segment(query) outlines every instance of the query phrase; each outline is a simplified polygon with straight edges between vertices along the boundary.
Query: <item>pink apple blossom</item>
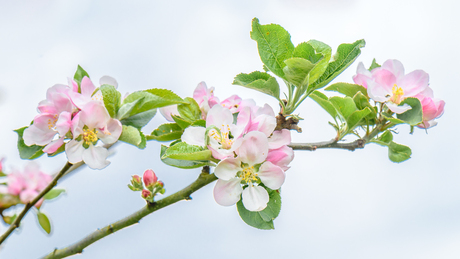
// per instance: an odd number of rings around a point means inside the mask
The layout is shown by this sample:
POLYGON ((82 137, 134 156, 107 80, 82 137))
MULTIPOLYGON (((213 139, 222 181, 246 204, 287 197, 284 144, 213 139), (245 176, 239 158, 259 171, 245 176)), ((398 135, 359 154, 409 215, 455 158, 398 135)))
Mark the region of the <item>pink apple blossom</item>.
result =
MULTIPOLYGON (((78 87, 77 83, 73 80, 69 80, 73 86, 73 90, 69 94, 74 105, 80 109, 82 109, 88 102, 93 101, 98 101, 103 102, 103 97, 101 91, 95 92, 97 88, 95 86, 90 79, 86 76, 84 76, 81 81, 80 87, 80 91, 76 91, 76 85, 78 87)), ((114 78, 107 76, 103 76, 100 80, 100 85, 106 84, 111 85, 117 88, 118 84, 114 78)))
POLYGON ((101 169, 107 166, 110 162, 106 160, 109 154, 108 150, 104 147, 95 145, 99 139, 106 144, 112 144, 116 142, 121 134, 122 130, 121 122, 116 119, 111 118, 103 104, 96 100, 90 100, 72 120, 72 127, 73 139, 66 144, 65 149, 69 163, 75 163, 83 161, 91 168, 96 169, 101 169))
POLYGON ((215 175, 219 178, 214 189, 214 197, 217 203, 224 206, 229 206, 234 204, 240 200, 241 195, 245 208, 251 211, 261 211, 266 207, 269 200, 268 192, 258 184, 262 183, 267 187, 271 189, 279 189, 284 182, 285 176, 283 169, 266 160, 269 152, 269 145, 267 137, 264 133, 257 131, 252 131, 244 136, 239 147, 235 152, 237 157, 229 157, 221 161, 215 169, 215 175))
POLYGON ((213 106, 219 103, 219 99, 218 98, 214 96, 214 87, 212 87, 208 89, 205 82, 200 82, 196 88, 193 94, 193 97, 200 107, 202 114, 202 118, 205 119, 208 112, 213 106))
POLYGON ((149 188, 153 187, 156 183, 158 179, 153 170, 149 169, 145 171, 143 175, 143 179, 145 187, 149 188))
POLYGON ((435 98, 434 98, 432 89, 428 87, 416 97, 421 101, 423 114, 423 119, 422 123, 416 126, 422 128, 429 128, 438 124, 434 119, 441 117, 444 111, 445 101, 435 98))
POLYGON ((355 84, 361 85, 367 88, 367 82, 368 80, 372 80, 372 75, 371 71, 367 70, 362 62, 361 61, 358 65, 357 70, 357 74, 354 76, 353 77, 355 84))

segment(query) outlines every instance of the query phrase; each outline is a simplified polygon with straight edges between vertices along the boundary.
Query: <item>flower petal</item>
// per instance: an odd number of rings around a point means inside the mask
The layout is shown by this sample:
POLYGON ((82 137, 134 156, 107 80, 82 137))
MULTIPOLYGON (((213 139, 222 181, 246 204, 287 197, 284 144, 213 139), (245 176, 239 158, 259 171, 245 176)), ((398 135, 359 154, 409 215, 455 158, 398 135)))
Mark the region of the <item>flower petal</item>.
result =
POLYGON ((285 175, 282 169, 268 161, 265 161, 261 166, 259 170, 258 175, 264 185, 265 185, 269 188, 274 190, 279 189, 284 182, 285 180, 285 175))
POLYGON ((215 201, 219 204, 223 206, 229 206, 233 205, 239 201, 240 199, 241 194, 243 190, 240 184, 240 180, 237 178, 235 178, 228 181, 222 180, 223 179, 218 179, 213 191, 215 201))
POLYGON ((228 158, 226 159, 221 161, 216 167, 214 171, 215 175, 220 179, 228 181, 229 180, 236 177, 237 172, 242 170, 241 167, 241 160, 237 158, 228 158))
POLYGON ((242 194, 243 204, 246 209, 250 211, 261 211, 266 208, 267 204, 269 201, 269 197, 268 193, 263 187, 259 186, 254 186, 250 185, 245 189, 243 190, 242 194))
POLYGON ((205 145, 205 138, 206 128, 202 127, 189 126, 191 127, 187 127, 181 137, 182 142, 184 142, 190 145, 194 145, 204 147, 205 145))
POLYGON ((104 76, 100 78, 99 83, 100 85, 104 85, 105 84, 115 86, 113 87, 118 88, 118 84, 116 80, 113 78, 109 76, 104 76))
POLYGON ((62 137, 56 140, 51 141, 43 150, 43 152, 50 154, 51 154, 57 151, 64 143, 64 138, 66 137, 62 137))
POLYGON ((250 166, 261 163, 265 160, 268 154, 268 141, 267 137, 264 133, 257 131, 252 131, 247 134, 243 137, 243 141, 238 151, 238 155, 242 162, 246 163, 250 166))
POLYGON ((84 149, 82 156, 83 161, 91 168, 94 169, 102 169, 109 165, 111 163, 105 159, 109 156, 109 152, 106 148, 97 146, 96 148, 94 145, 90 144, 88 149, 84 149))
POLYGON ((401 105, 397 105, 393 103, 389 102, 386 103, 387 106, 391 111, 396 113, 399 114, 403 113, 408 110, 412 109, 412 107, 411 106, 407 104, 401 105))
POLYGON ((279 130, 275 131, 274 130, 272 135, 268 140, 269 149, 277 149, 285 145, 289 145, 291 142, 291 136, 290 131, 286 129, 282 129, 281 131, 279 130))
POLYGON ((79 162, 82 161, 82 157, 83 151, 86 149, 82 146, 83 142, 83 141, 70 140, 66 145, 65 148, 67 158, 70 163, 74 164, 79 162))
POLYGON ((120 121, 116 119, 111 118, 108 122, 106 127, 99 130, 97 134, 98 138, 102 140, 105 144, 112 144, 116 142, 119 138, 122 132, 122 125, 120 121))

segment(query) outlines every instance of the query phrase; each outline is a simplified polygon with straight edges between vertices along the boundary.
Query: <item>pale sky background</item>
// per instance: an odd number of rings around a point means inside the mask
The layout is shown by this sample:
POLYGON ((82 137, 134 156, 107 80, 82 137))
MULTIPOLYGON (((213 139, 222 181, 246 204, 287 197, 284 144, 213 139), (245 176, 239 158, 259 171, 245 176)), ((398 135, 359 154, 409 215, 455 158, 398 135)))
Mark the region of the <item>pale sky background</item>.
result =
MULTIPOLYGON (((31 0, 29 1, 0 1, 0 157, 5 157, 5 168, 23 168, 27 162, 20 159, 16 147, 17 136, 12 130, 25 126, 37 115, 36 105, 45 98, 46 89, 57 83, 67 83, 67 77, 72 77, 78 64, 82 65, 96 82, 103 74, 117 78, 122 93, 151 88, 170 88, 182 97, 190 96, 200 80, 216 88, 215 94, 223 99, 235 93, 244 98, 254 98, 260 106, 267 102, 276 108, 276 100, 254 91, 231 85, 234 75, 262 69, 255 42, 249 38, 252 18, 258 17, 262 24, 279 23, 290 32, 294 45, 312 39, 323 41, 336 49, 338 45, 364 38, 367 43, 356 63, 334 81, 351 82, 359 60, 368 67, 374 57, 381 63, 390 58, 400 59, 408 72, 421 68, 430 74, 430 83, 436 97, 446 100, 446 110, 437 127, 425 131, 417 129, 410 136, 408 127, 400 127, 394 141, 410 146, 414 152, 410 160, 400 164, 392 163, 387 157, 387 149, 373 144, 354 152, 342 150, 320 150, 313 152, 298 152, 282 188, 282 210, 272 231, 258 230, 246 225, 239 217, 235 207, 222 207, 215 203, 212 195, 213 183, 192 195, 193 201, 183 201, 150 215, 137 224, 96 242, 75 258, 199 258, 386 258, 460 258, 460 167, 458 162, 460 151, 458 109, 457 105, 460 94, 458 79, 460 4, 454 0, 426 1, 369 1, 347 0, 303 1, 299 0, 237 1, 150 1, 31 0)), ((78 241, 90 233, 130 214, 144 206, 145 202, 126 187, 132 175, 151 168, 165 184, 167 195, 183 188, 197 177, 199 170, 181 170, 163 165, 159 159, 160 143, 150 142, 144 151, 125 144, 118 145, 110 166, 101 171, 83 168, 58 184, 67 190, 67 195, 44 205, 43 210, 52 219, 53 233, 48 237, 37 225, 34 213, 29 213, 24 219, 21 230, 12 234, 0 251, 0 259, 37 258, 78 241)), ((334 137, 334 131, 327 123, 330 117, 310 99, 297 110, 305 120, 301 122, 304 134, 293 133, 293 142, 312 142, 328 140, 334 137)), ((52 158, 43 157, 37 160, 45 171, 51 174, 59 170, 66 161, 65 154, 52 158)), ((145 129, 148 134, 165 120, 157 115, 145 129)), ((7 226, 0 224, 0 232, 7 226)))

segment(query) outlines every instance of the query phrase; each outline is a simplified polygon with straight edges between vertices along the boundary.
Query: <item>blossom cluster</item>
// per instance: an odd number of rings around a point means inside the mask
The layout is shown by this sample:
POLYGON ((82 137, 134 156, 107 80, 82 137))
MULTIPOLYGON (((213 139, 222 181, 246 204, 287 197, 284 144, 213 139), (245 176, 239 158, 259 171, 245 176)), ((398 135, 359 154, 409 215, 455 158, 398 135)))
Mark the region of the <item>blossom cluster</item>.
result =
POLYGON ((145 170, 142 178, 137 175, 133 175, 131 181, 131 185, 127 186, 133 191, 141 191, 141 196, 147 201, 153 203, 154 198, 157 193, 164 194, 165 190, 164 188, 164 184, 162 181, 158 181, 157 177, 153 170, 149 169, 145 170))
POLYGON ((367 88, 368 94, 370 98, 377 102, 385 103, 389 110, 395 113, 400 114, 412 108, 406 104, 400 105, 407 97, 413 97, 419 99, 422 105, 423 117, 423 121, 417 126, 421 128, 429 128, 434 126, 438 123, 434 120, 443 114, 445 102, 442 100, 434 98, 433 91, 429 86, 429 77, 427 73, 422 70, 416 70, 406 74, 403 66, 401 62, 397 60, 386 60, 383 65, 370 70, 366 69, 361 61, 358 66, 357 73, 353 78, 354 82, 367 88))
MULTIPOLYGON (((96 145, 99 139, 106 144, 112 144, 116 142, 121 134, 122 130, 122 126, 119 120, 111 118, 103 103, 102 93, 98 90, 87 76, 82 78, 80 86, 75 80, 69 79, 69 85, 56 84, 47 90, 46 99, 40 102, 38 106, 38 110, 40 114, 35 117, 31 126, 24 130, 23 138, 25 144, 29 146, 34 145, 44 146, 43 152, 50 154, 57 152, 65 144, 65 151, 69 162, 72 163, 83 161, 91 168, 96 169, 101 169, 107 166, 110 162, 106 160, 109 154, 108 150, 102 146, 96 145)), ((100 79, 100 85, 106 84, 117 87, 117 82, 111 77, 105 76, 100 79)))
MULTIPOLYGON (((33 162, 28 163, 23 171, 15 170, 8 174, 7 175, 5 184, 0 185, 0 195, 8 195, 14 197, 6 197, 11 200, 11 198, 18 197, 21 203, 26 204, 32 201, 52 180, 51 176, 41 171, 37 163, 33 162)), ((43 201, 43 198, 35 204, 36 207, 40 207, 43 201)), ((9 203, 2 200, 0 204, 9 203)))
MULTIPOLYGON (((206 127, 192 126, 186 128, 181 138, 182 142, 192 145, 200 146, 211 151, 213 158, 219 161, 215 169, 215 175, 219 178, 214 189, 214 198, 219 205, 230 206, 238 202, 241 198, 245 208, 251 211, 260 211, 265 209, 270 198, 265 187, 274 190, 279 189, 285 180, 285 173, 294 156, 293 150, 287 146, 291 141, 289 130, 274 131, 276 126, 276 118, 273 110, 267 103, 262 107, 257 106, 254 100, 250 99, 243 100, 235 94, 221 102, 214 95, 214 88, 208 89, 203 81, 196 87, 193 97, 199 105, 202 113, 202 117, 206 122, 206 127)), ((168 120, 174 110, 169 107, 161 111, 168 120)))

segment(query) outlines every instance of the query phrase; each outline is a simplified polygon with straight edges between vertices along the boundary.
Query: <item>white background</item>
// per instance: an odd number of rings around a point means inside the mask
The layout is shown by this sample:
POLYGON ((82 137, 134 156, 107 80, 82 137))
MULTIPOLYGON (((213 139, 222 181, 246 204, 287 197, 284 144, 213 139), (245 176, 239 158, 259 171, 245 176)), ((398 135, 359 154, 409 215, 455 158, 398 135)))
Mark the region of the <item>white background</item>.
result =
MULTIPOLYGON (((335 81, 351 82, 359 60, 368 67, 374 57, 381 63, 390 58, 400 59, 408 72, 420 68, 430 74, 430 83, 436 97, 446 100, 445 113, 437 126, 426 132, 417 128, 412 136, 406 126, 399 127, 394 141, 410 146, 413 151, 412 159, 400 164, 392 163, 387 157, 387 149, 373 144, 354 152, 343 150, 298 151, 282 189, 283 204, 281 214, 275 221, 275 231, 258 230, 246 225, 239 217, 235 207, 222 207, 216 204, 212 196, 213 183, 192 195, 193 201, 183 201, 146 217, 140 223, 109 236, 86 248, 80 258, 221 258, 413 258, 460 258, 460 179, 457 101, 460 93, 458 80, 459 4, 452 0, 430 1, 379 1, 339 0, 307 1, 296 0, 240 1, 148 1, 33 0, 27 1, 0 1, 0 157, 4 157, 7 171, 13 168, 22 169, 27 162, 20 159, 16 147, 17 136, 12 130, 25 126, 37 115, 36 105, 45 98, 46 89, 57 83, 67 83, 67 77, 72 77, 78 64, 86 69, 96 83, 103 74, 117 78, 122 93, 151 88, 170 88, 182 97, 191 95, 196 85, 201 81, 217 88, 215 92, 222 100, 235 93, 244 98, 254 98, 260 106, 266 102, 277 108, 276 100, 257 92, 231 85, 234 75, 262 69, 255 42, 249 38, 252 18, 259 17, 261 24, 279 23, 290 32, 294 45, 313 38, 322 41, 336 49, 338 45, 364 38, 367 44, 358 60, 335 81)), ((21 230, 11 235, 0 251, 0 258, 36 258, 80 240, 88 234, 128 215, 144 206, 144 200, 126 187, 131 176, 151 167, 165 184, 168 195, 183 188, 195 179, 200 170, 180 170, 163 165, 159 159, 159 143, 150 142, 144 151, 122 143, 111 158, 112 164, 102 171, 83 168, 58 184, 67 190, 67 195, 44 205, 43 210, 52 219, 53 233, 49 237, 39 228, 33 212, 25 217, 21 230)), ((299 107, 304 134, 293 133, 293 142, 311 142, 328 140, 334 137, 334 131, 327 123, 329 116, 310 99, 299 107)), ((37 160, 43 170, 51 174, 59 170, 67 159, 63 154, 54 158, 43 157, 37 160)), ((165 120, 158 115, 144 130, 148 133, 165 120)), ((0 225, 1 233, 7 225, 0 225)))

